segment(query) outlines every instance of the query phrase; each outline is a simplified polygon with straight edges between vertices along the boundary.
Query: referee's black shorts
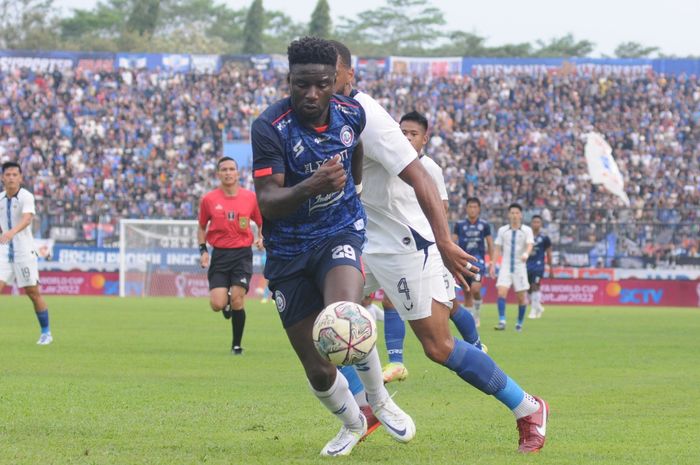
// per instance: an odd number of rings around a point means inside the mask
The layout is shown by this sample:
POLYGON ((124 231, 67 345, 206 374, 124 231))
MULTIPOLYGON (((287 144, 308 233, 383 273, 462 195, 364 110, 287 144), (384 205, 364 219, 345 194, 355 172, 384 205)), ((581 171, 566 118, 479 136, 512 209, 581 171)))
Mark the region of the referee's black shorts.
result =
POLYGON ((220 288, 229 288, 233 286, 241 287, 248 291, 252 274, 252 257, 253 255, 251 246, 242 248, 224 249, 214 248, 211 257, 208 273, 209 289, 220 288))

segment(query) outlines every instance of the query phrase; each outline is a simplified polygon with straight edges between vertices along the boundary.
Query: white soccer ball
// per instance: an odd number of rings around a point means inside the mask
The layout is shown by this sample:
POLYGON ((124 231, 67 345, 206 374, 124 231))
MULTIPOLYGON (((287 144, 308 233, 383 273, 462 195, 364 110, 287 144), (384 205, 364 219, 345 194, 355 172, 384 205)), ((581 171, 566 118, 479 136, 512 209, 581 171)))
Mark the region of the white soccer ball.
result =
POLYGON ((321 355, 335 365, 351 365, 363 361, 375 346, 377 338, 377 328, 373 317, 362 305, 352 302, 341 301, 329 305, 320 313, 315 321, 312 334, 314 345, 321 355))

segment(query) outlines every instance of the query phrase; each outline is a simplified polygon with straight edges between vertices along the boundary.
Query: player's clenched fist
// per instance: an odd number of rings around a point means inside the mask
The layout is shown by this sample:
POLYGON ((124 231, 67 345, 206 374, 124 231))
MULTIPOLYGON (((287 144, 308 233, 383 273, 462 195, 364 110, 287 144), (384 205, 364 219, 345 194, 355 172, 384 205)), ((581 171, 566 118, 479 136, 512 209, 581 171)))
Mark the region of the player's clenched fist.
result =
POLYGON ((331 159, 320 167, 309 179, 311 190, 316 194, 328 194, 340 191, 344 188, 347 178, 344 166, 340 161, 340 156, 337 155, 331 159))

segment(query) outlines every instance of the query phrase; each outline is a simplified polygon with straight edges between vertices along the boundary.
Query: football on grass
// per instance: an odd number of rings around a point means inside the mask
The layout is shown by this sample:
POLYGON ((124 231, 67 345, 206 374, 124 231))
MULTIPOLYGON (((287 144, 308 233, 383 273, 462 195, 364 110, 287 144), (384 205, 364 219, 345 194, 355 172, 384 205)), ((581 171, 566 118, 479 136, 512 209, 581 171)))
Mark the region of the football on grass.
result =
POLYGON ((337 302, 328 306, 320 313, 315 321, 313 329, 313 340, 316 348, 322 356, 335 365, 351 365, 363 361, 375 346, 377 338, 377 329, 375 321, 369 312, 362 305, 352 302, 337 302))

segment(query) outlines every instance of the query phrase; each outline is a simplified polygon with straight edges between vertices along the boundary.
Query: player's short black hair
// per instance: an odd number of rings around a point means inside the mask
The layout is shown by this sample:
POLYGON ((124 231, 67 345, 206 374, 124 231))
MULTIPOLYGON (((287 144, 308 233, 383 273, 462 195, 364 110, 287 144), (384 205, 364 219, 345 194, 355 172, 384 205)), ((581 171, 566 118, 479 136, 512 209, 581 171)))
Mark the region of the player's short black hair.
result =
POLYGON ((428 121, 426 117, 417 111, 414 110, 405 114, 401 117, 400 122, 401 123, 405 121, 412 121, 418 123, 427 133, 428 127, 428 121))
POLYGON ((531 221, 537 219, 539 219, 541 221, 543 221, 542 216, 538 214, 536 214, 532 216, 531 221))
POLYGON ((467 205, 471 203, 475 203, 480 207, 481 207, 481 203, 478 197, 472 196, 474 197, 468 197, 466 203, 467 205))
POLYGON ((349 68, 352 66, 352 56, 350 51, 348 47, 342 43, 338 41, 334 40, 328 40, 328 42, 332 44, 336 50, 341 62, 345 66, 349 68))
POLYGON ((21 174, 22 170, 20 164, 16 162, 12 161, 7 161, 2 164, 2 173, 11 168, 17 168, 21 174))
POLYGON ((238 168, 238 164, 235 159, 232 158, 227 156, 224 156, 217 161, 217 170, 219 169, 220 165, 224 162, 228 161, 232 161, 235 163, 236 167, 237 170, 238 168))
POLYGON ((293 65, 300 64, 318 64, 329 65, 335 68, 337 63, 337 59, 338 53, 333 45, 327 40, 315 37, 304 36, 303 38, 292 41, 289 46, 287 51, 290 69, 293 65))
POLYGON ((522 206, 518 203, 514 202, 509 205, 508 210, 509 211, 513 208, 517 208, 521 213, 523 210, 522 206))

